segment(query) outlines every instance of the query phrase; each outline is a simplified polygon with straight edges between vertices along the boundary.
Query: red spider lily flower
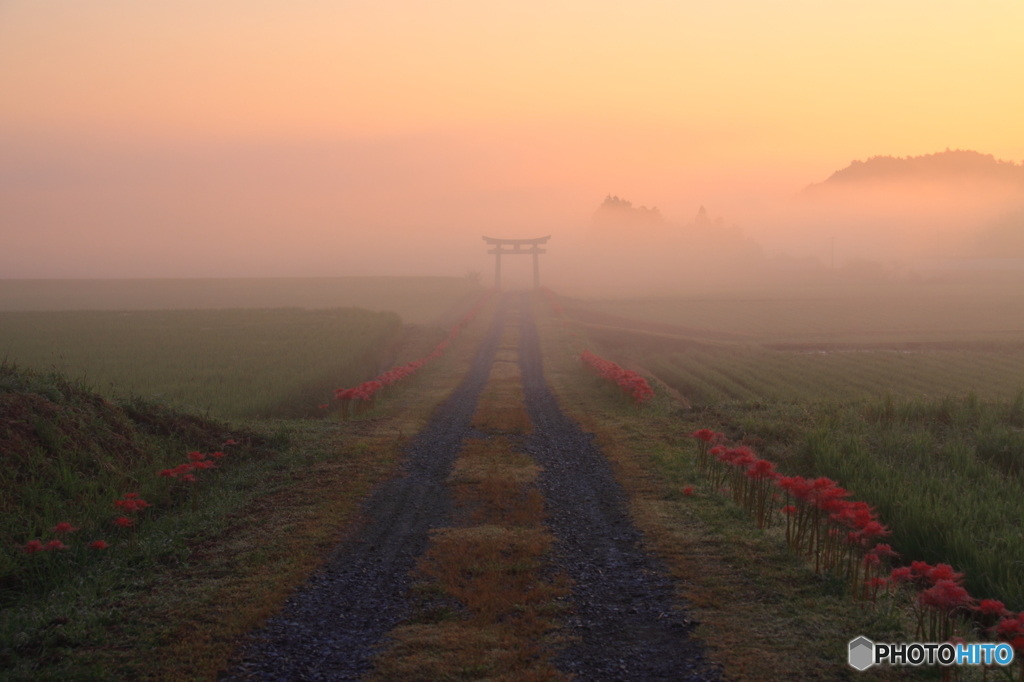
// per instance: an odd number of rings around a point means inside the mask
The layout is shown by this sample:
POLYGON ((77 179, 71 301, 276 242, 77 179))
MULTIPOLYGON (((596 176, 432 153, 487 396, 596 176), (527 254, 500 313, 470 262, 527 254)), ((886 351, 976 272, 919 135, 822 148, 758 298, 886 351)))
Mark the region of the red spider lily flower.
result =
POLYGON ((782 477, 777 480, 777 485, 796 499, 803 502, 808 500, 811 492, 811 486, 810 482, 800 476, 794 476, 792 477, 782 477))
POLYGON ((66 522, 61 522, 56 525, 52 530, 52 532, 59 534, 78 531, 80 529, 76 527, 73 527, 70 523, 66 522))
POLYGON ((644 403, 654 397, 654 391, 650 387, 645 378, 635 372, 621 368, 615 363, 601 358, 586 349, 580 356, 581 361, 590 367, 600 376, 618 384, 623 391, 630 395, 639 403, 644 403))
POLYGON ((40 540, 31 540, 24 546, 23 551, 27 554, 31 555, 41 551, 45 551, 45 548, 40 540))
POLYGON ((1008 641, 1012 641, 1016 638, 1024 637, 1024 613, 1021 613, 1019 617, 1008 616, 1001 619, 994 629, 996 633, 1000 638, 1008 641))
POLYGON ((890 575, 890 581, 896 583, 909 582, 913 579, 912 568, 904 566, 893 569, 890 575))
POLYGON ((884 537, 890 535, 891 531, 885 526, 876 521, 872 521, 865 525, 859 532, 863 538, 868 539, 876 537, 884 537))
POLYGON ((205 459, 206 455, 198 451, 193 451, 188 453, 188 459, 194 462, 199 461, 205 459))
POLYGON ((683 488, 682 493, 686 496, 692 496, 694 493, 694 486, 687 486, 683 488))
POLYGON ((195 476, 191 474, 185 474, 181 476, 181 480, 188 482, 195 482, 196 480, 195 476))
POLYGON ((754 463, 758 459, 754 453, 750 449, 745 446, 740 446, 735 448, 729 449, 724 453, 720 459, 739 468, 744 468, 749 466, 754 463))
POLYGON ((693 432, 689 435, 692 437, 707 442, 711 442, 715 439, 716 433, 709 429, 705 428, 693 432))
POLYGON ((226 447, 234 446, 240 444, 232 438, 230 438, 222 444, 226 447))
POLYGON ((192 463, 193 468, 198 470, 202 470, 216 468, 215 463, 208 461, 197 461, 192 463))
POLYGON ((781 508, 781 513, 788 515, 796 515, 797 511, 796 507, 792 505, 787 505, 781 508))
POLYGON ((173 476, 178 476, 187 473, 193 469, 193 465, 189 463, 184 463, 177 466, 171 470, 173 476))
POLYGON ((215 452, 210 453, 210 457, 217 459, 219 459, 225 456, 225 452, 217 451, 215 452))
POLYGON ((940 581, 947 580, 959 584, 963 582, 964 574, 954 572, 953 568, 947 564, 937 564, 926 573, 926 577, 934 584, 940 581))
POLYGON ((866 581, 866 585, 871 588, 874 589, 882 588, 887 586, 889 582, 887 578, 881 577, 875 577, 866 581))
POLYGON ((767 478, 774 478, 778 475, 774 470, 775 464, 768 460, 760 459, 752 463, 746 473, 746 477, 756 480, 767 478))
POLYGON ((934 608, 941 611, 948 612, 960 607, 972 607, 975 601, 964 588, 951 580, 939 580, 934 586, 919 593, 918 597, 922 605, 934 608))
POLYGON ((321 404, 320 406, 319 404, 319 409, 324 410, 328 409, 329 405, 327 404, 321 404))
POLYGON ((104 550, 109 548, 108 544, 102 540, 97 540, 89 544, 90 548, 98 550, 104 550))
POLYGON ((163 469, 157 474, 161 477, 165 477, 172 478, 176 476, 176 475, 172 469, 163 469))
POLYGON ((126 493, 124 496, 125 499, 136 499, 140 496, 139 495, 138 493, 126 493))
POLYGON ((911 561, 911 569, 915 577, 926 577, 928 573, 933 567, 925 561, 911 561))
POLYGON ((130 527, 134 525, 134 521, 132 519, 125 517, 119 517, 112 522, 118 526, 122 528, 126 528, 130 527))
POLYGON ((1010 614, 1006 609, 1004 603, 995 599, 984 599, 981 600, 977 609, 978 612, 984 615, 991 616, 1002 616, 1010 614))
POLYGON ((1019 636, 1009 641, 1009 643, 1013 648, 1017 655, 1024 655, 1024 636, 1019 636))
POLYGON ((129 512, 137 512, 150 506, 152 506, 141 498, 128 498, 130 499, 118 500, 114 502, 115 507, 122 509, 129 512))
POLYGON ((52 550, 65 550, 69 548, 59 540, 52 540, 45 544, 45 549, 49 551, 52 550))
POLYGON ((900 555, 892 550, 891 546, 888 544, 878 543, 872 551, 879 556, 896 557, 900 555))
POLYGON ((864 560, 865 566, 873 567, 877 567, 881 565, 881 560, 879 556, 873 552, 869 552, 864 555, 864 560))

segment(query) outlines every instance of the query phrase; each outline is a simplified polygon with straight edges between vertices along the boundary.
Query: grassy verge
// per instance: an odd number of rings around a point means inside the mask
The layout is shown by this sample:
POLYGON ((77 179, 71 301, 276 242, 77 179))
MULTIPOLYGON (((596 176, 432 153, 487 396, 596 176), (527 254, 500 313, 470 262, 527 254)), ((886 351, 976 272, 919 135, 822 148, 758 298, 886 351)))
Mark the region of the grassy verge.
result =
MULTIPOLYGON (((349 528, 364 494, 393 471, 407 437, 420 429, 436 405, 455 387, 468 367, 491 314, 489 310, 467 328, 445 356, 422 371, 419 376, 392 388, 375 410, 353 420, 270 420, 230 424, 231 433, 246 432, 251 443, 263 443, 246 454, 231 454, 216 471, 207 472, 196 508, 180 499, 164 508, 146 510, 134 536, 111 548, 88 569, 70 573, 42 594, 24 594, 0 612, 0 678, 15 680, 213 680, 226 666, 239 638, 279 609, 287 595, 317 567, 349 528)), ((163 463, 156 454, 140 465, 136 483, 144 492, 143 471, 154 486, 170 483, 155 476, 163 463)), ((174 458, 183 459, 184 449, 167 441, 174 458)))
MULTIPOLYGON (((682 409, 663 393, 642 410, 627 403, 618 388, 611 387, 584 370, 576 360, 586 340, 581 331, 551 316, 547 305, 539 299, 533 301, 544 352, 546 377, 566 412, 596 435, 603 451, 616 468, 617 476, 631 496, 631 515, 653 548, 670 565, 682 595, 701 624, 697 633, 730 680, 796 679, 807 680, 853 679, 856 673, 846 665, 846 643, 860 633, 877 641, 900 641, 907 636, 900 621, 851 600, 840 586, 814 574, 803 562, 788 552, 783 537, 758 530, 742 510, 715 493, 686 494, 688 487, 701 484, 694 467, 695 446, 687 434, 705 425, 706 415, 682 409)), ((857 679, 890 679, 915 672, 886 670, 856 675, 857 679)))

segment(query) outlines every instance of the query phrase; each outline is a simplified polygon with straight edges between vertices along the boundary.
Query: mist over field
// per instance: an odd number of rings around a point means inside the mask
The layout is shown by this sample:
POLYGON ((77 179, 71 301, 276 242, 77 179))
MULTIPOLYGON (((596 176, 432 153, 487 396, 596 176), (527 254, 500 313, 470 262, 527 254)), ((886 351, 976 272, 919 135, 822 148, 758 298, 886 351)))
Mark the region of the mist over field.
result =
MULTIPOLYGON (((1024 270, 1024 166, 972 151, 948 151, 919 157, 859 159, 829 175, 783 186, 730 184, 725 178, 664 188, 647 171, 619 185, 640 186, 632 192, 602 191, 592 172, 556 178, 546 174, 540 150, 505 146, 414 137, 324 144, 216 144, 180 146, 66 145, 2 141, 0 160, 0 207, 5 217, 0 272, 6 279, 164 277, 324 277, 362 275, 462 275, 477 271, 489 283, 494 264, 480 236, 519 238, 553 235, 541 262, 544 282, 580 295, 685 295, 701 291, 770 285, 797 286, 822 280, 885 281, 984 274, 1015 275, 1024 270)), ((504 258, 505 283, 513 287, 530 286, 530 259, 504 258)))
MULTIPOLYGON (((13 681, 330 679, 591 681, 848 679, 867 664, 866 642, 913 642, 938 664, 955 641, 1017 655, 941 674, 944 680, 1024 679, 1024 90, 1021 0, 698 2, 579 0, 325 2, 321 0, 0 0, 0 678, 13 681)), ((939 679, 939 670, 882 665, 870 679, 939 679)))

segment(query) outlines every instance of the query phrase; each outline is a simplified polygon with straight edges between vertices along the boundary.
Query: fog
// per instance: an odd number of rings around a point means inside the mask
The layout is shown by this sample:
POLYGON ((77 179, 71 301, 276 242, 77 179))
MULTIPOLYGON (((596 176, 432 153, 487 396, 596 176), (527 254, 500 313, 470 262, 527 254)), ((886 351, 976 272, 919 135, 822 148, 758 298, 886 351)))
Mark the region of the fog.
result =
MULTIPOLYGON (((789 168, 778 174, 720 165, 705 173, 698 162, 670 167, 621 163, 624 144, 592 138, 554 146, 542 137, 507 140, 499 136, 426 134, 328 141, 268 142, 12 139, 0 140, 0 278, 249 277, 479 274, 490 283, 494 265, 481 236, 509 238, 552 237, 541 263, 543 282, 573 293, 608 295, 676 295, 711 289, 817 282, 823 278, 882 280, 937 277, 964 271, 1017 271, 1024 256, 1024 166, 973 152, 948 151, 912 159, 847 160, 831 174, 803 178, 789 168)), ((528 286, 532 277, 530 259, 506 257, 503 263, 506 286, 528 286)))

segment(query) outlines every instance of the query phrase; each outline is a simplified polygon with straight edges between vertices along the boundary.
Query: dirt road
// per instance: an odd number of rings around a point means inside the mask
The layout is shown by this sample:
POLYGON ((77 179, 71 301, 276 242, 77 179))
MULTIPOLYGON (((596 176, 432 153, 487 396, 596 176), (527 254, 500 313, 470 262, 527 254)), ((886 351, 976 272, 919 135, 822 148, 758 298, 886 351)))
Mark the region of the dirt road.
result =
POLYGON ((542 468, 537 484, 545 499, 548 527, 556 537, 551 570, 565 572, 573 581, 571 614, 562 621, 569 643, 554 659, 558 669, 581 680, 718 680, 717 670, 705 662, 700 646, 688 636, 692 627, 661 564, 642 548, 642 539, 626 514, 626 499, 607 462, 588 436, 563 414, 544 380, 540 344, 527 295, 506 294, 501 298, 489 330, 464 381, 436 411, 425 429, 410 443, 401 474, 381 486, 365 503, 363 525, 333 553, 331 560, 288 600, 286 607, 243 645, 237 664, 226 680, 356 680, 372 669, 372 660, 389 631, 409 615, 410 573, 429 542, 429 530, 443 526, 452 517, 452 499, 444 482, 465 438, 480 435, 471 428, 471 418, 494 361, 509 307, 519 307, 521 328, 519 358, 527 412, 534 427, 522 446, 542 468))

